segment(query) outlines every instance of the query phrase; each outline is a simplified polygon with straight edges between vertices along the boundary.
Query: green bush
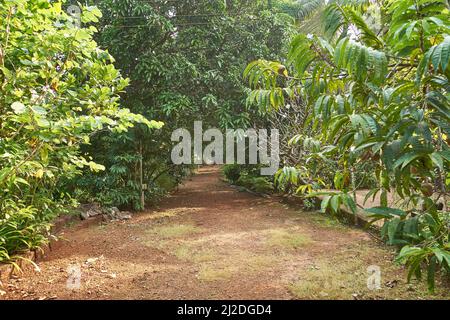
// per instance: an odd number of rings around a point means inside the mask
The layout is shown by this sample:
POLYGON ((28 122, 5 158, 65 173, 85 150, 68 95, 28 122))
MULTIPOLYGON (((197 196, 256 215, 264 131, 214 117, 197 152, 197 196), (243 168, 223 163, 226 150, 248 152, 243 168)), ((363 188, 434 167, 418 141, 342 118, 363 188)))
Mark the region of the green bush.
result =
POLYGON ((450 256, 448 217, 448 200, 450 176, 450 107, 449 85, 450 75, 450 20, 448 1, 424 0, 387 0, 375 2, 361 2, 346 1, 342 4, 332 1, 326 4, 322 18, 323 34, 300 34, 292 40, 288 60, 281 62, 258 60, 249 64, 244 74, 253 90, 248 94, 248 104, 258 106, 259 110, 284 109, 287 99, 293 102, 302 101, 302 110, 309 120, 297 123, 301 130, 288 143, 301 149, 309 143, 311 152, 293 166, 282 169, 276 179, 285 185, 299 185, 296 192, 310 196, 323 195, 322 210, 338 213, 343 205, 357 215, 356 195, 357 187, 367 186, 371 189, 366 198, 379 197, 381 206, 367 210, 370 218, 384 221, 382 235, 390 244, 400 247, 398 260, 409 267, 408 280, 413 274, 419 278, 426 271, 430 291, 434 289, 435 274, 441 271, 448 276, 450 256), (335 162, 339 165, 333 173, 333 191, 317 192, 314 183, 322 181, 321 189, 327 189, 329 174, 317 169, 318 165, 335 162), (381 18, 377 23, 367 25, 368 17, 374 12, 378 12, 381 18), (398 200, 393 204, 388 200, 392 195, 398 200), (442 202, 437 206, 436 197, 442 202))
MULTIPOLYGON (((119 94, 129 83, 111 63, 115 60, 105 51, 100 49, 92 38, 95 31, 93 27, 77 28, 70 23, 72 18, 65 14, 59 1, 33 0, 0 1, 0 116, 0 262, 13 262, 17 253, 38 247, 46 241, 50 221, 62 211, 62 207, 72 202, 70 197, 60 186, 61 181, 76 177, 84 167, 99 172, 105 167, 92 161, 89 156, 80 152, 80 145, 89 143, 92 136, 99 131, 109 131, 123 132, 138 122, 150 127, 160 127, 159 123, 149 121, 118 106, 119 94)), ((96 7, 85 7, 81 18, 84 23, 97 22, 102 13, 96 7)))
POLYGON ((225 165, 222 167, 222 171, 226 179, 230 182, 234 184, 236 184, 241 176, 241 173, 244 169, 242 165, 233 164, 231 165, 225 165))
POLYGON ((223 166, 222 171, 226 179, 231 183, 236 185, 241 186, 259 193, 269 193, 274 191, 274 186, 271 178, 265 177, 260 176, 260 166, 244 165, 232 164, 234 165, 227 165, 223 166))
POLYGON ((250 190, 252 190, 261 193, 266 193, 273 190, 273 184, 266 179, 268 178, 260 177, 254 177, 246 175, 242 175, 238 180, 236 184, 239 186, 242 186, 250 190))

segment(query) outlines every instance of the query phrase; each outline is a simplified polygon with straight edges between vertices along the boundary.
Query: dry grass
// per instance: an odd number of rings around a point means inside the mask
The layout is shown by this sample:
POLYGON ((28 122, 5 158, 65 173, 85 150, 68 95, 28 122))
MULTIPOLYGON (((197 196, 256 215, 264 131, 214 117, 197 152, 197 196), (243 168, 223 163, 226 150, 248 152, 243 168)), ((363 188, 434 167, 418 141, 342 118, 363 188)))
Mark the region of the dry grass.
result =
POLYGON ((196 248, 191 245, 187 243, 184 243, 174 250, 174 254, 178 259, 190 262, 197 263, 210 262, 218 259, 218 253, 211 249, 206 249, 196 248))
POLYGON ((225 280, 229 279, 239 271, 236 267, 232 267, 218 268, 214 266, 210 266, 208 265, 203 267, 200 271, 198 275, 198 279, 202 281, 208 281, 206 282, 217 281, 225 280))
POLYGON ((357 299, 441 299, 447 295, 444 291, 440 290, 433 296, 428 293, 425 283, 419 283, 415 282, 411 285, 407 285, 405 277, 405 271, 399 266, 394 265, 390 257, 386 256, 384 260, 378 259, 386 252, 382 249, 375 246, 363 246, 355 245, 354 247, 343 251, 338 255, 328 256, 324 255, 313 264, 303 270, 298 272, 298 276, 297 280, 292 282, 288 287, 291 292, 296 298, 303 299, 328 299, 332 300, 357 299), (381 270, 381 287, 377 290, 369 290, 367 282, 370 275, 368 268, 374 265, 378 265, 381 270), (373 261, 375 257, 378 261, 373 261))
POLYGON ((249 272, 259 272, 265 270, 263 269, 271 268, 277 265, 278 261, 278 257, 274 256, 274 255, 269 253, 262 255, 263 254, 258 255, 248 256, 249 254, 248 252, 246 262, 249 272))
POLYGON ((298 298, 319 299, 325 298, 330 299, 351 299, 353 294, 359 294, 360 288, 364 288, 365 282, 367 277, 362 266, 354 263, 350 263, 345 266, 340 264, 337 270, 335 263, 321 261, 300 274, 300 278, 289 286, 290 291, 298 298))
POLYGON ((299 233, 299 231, 295 230, 278 229, 270 231, 268 236, 267 243, 269 246, 282 247, 280 248, 295 249, 304 246, 313 242, 313 240, 307 235, 299 233))
POLYGON ((214 237, 189 237, 205 231, 191 224, 172 224, 155 227, 147 231, 148 237, 145 238, 144 244, 151 247, 156 248, 185 262, 199 266, 198 279, 202 281, 218 281, 228 279, 237 273, 244 274, 251 274, 260 272, 268 268, 271 268, 278 264, 279 260, 271 247, 266 245, 266 238, 268 234, 271 241, 271 245, 277 246, 279 245, 291 247, 298 246, 307 242, 305 237, 300 235, 290 236, 288 231, 272 230, 268 233, 265 231, 261 233, 260 240, 254 240, 252 248, 236 248, 236 239, 245 239, 250 236, 244 233, 235 235, 221 234, 214 237), (258 252, 249 251, 253 249, 257 250, 258 252))

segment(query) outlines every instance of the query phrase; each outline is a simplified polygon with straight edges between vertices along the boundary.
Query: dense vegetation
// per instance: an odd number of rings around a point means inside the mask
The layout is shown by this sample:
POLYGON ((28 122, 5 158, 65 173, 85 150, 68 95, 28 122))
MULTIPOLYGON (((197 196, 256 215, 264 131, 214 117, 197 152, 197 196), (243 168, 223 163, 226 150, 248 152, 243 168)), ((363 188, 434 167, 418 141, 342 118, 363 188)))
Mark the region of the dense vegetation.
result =
MULTIPOLYGON (((1 110, 0 133, 0 261, 10 261, 14 259, 11 255, 26 249, 36 249, 46 240, 50 220, 63 212, 64 207, 74 199, 60 189, 60 182, 75 176, 86 166, 95 171, 102 170, 103 166, 94 162, 80 152, 80 145, 87 143, 98 132, 104 130, 123 132, 137 122, 149 128, 154 128, 160 125, 119 106, 119 95, 129 83, 112 64, 113 59, 107 52, 99 49, 92 39, 95 28, 89 27, 79 29, 67 26, 70 19, 61 9, 61 4, 38 0, 32 1, 3 1, 0 5, 1 20, 0 33, 0 106, 1 110)), ((84 23, 95 22, 100 15, 99 9, 87 7, 82 17, 84 23)))
POLYGON ((107 169, 100 174, 88 174, 76 181, 78 193, 88 200, 97 200, 107 205, 126 206, 141 210, 139 169, 138 161, 143 158, 142 180, 148 184, 146 199, 156 200, 172 187, 177 185, 188 172, 183 166, 174 165, 170 158, 172 144, 170 140, 172 131, 178 128, 193 130, 193 120, 202 121, 205 129, 209 126, 224 128, 247 128, 255 114, 254 110, 246 108, 242 72, 248 62, 262 56, 278 59, 292 31, 293 18, 288 15, 268 10, 266 1, 238 1, 225 5, 224 1, 191 1, 146 3, 142 1, 113 1, 103 0, 96 3, 104 14, 97 41, 117 59, 116 66, 132 81, 123 97, 122 105, 150 119, 157 119, 167 124, 155 135, 141 126, 121 135, 105 133, 97 138, 86 150, 93 154, 95 160, 106 165, 107 169))
POLYGON ((263 56, 278 60, 292 33, 295 20, 289 13, 289 1, 282 1, 285 7, 278 9, 264 1, 182 1, 178 3, 162 1, 114 1, 110 0, 88 1, 92 6, 82 8, 81 22, 65 13, 70 3, 42 0, 2 1, 0 8, 0 81, 1 85, 0 160, 0 181, 2 192, 0 200, 0 262, 15 262, 24 250, 40 248, 50 235, 50 226, 53 219, 81 202, 97 202, 106 207, 114 206, 140 210, 146 203, 154 203, 181 182, 190 169, 173 165, 170 160, 172 130, 179 128, 192 129, 194 120, 203 120, 205 126, 218 126, 225 128, 249 126, 255 112, 245 106, 245 86, 242 80, 242 71, 248 62, 263 56))
POLYGON ((436 271, 442 271, 448 275, 450 268, 450 259, 448 198, 450 153, 449 144, 450 127, 449 90, 450 27, 448 2, 430 0, 372 1, 337 1, 324 6, 317 6, 323 13, 323 25, 316 34, 299 34, 291 43, 288 60, 279 62, 257 60, 248 66, 244 74, 254 90, 249 94, 248 102, 272 113, 275 120, 289 106, 302 112, 296 119, 285 122, 291 135, 287 149, 300 157, 293 158, 285 156, 285 166, 274 179, 280 187, 295 187, 295 193, 304 194, 308 197, 323 196, 322 210, 337 214, 344 205, 356 215, 358 209, 355 193, 361 186, 357 176, 364 166, 370 168, 375 181, 365 199, 379 196, 381 206, 366 210, 373 222, 383 219, 382 238, 401 249, 397 259, 409 267, 409 278, 414 275, 421 278, 422 268, 426 267, 429 286, 433 290, 436 271), (374 15, 380 17, 376 23, 368 26, 366 17, 374 15), (330 188, 337 190, 332 192, 320 192, 330 188), (389 201, 390 195, 396 201, 389 201))
POLYGON ((48 241, 52 220, 81 203, 98 202, 103 206, 139 210, 158 201, 183 181, 192 168, 171 163, 171 133, 178 128, 193 130, 193 122, 202 120, 205 128, 276 128, 280 130, 282 169, 273 177, 260 177, 258 166, 224 166, 224 174, 231 182, 262 193, 277 192, 303 197, 305 205, 313 207, 320 196, 322 211, 338 215, 344 207, 356 215, 362 211, 362 204, 356 202, 356 191, 370 188, 366 198, 378 198, 381 206, 364 211, 374 222, 383 220, 382 238, 399 249, 398 261, 409 266, 408 278, 426 271, 430 290, 434 287, 436 272, 446 277, 450 273, 449 214, 448 203, 450 148, 449 106, 450 46, 449 2, 445 0, 301 0, 203 0, 170 1, 110 0, 85 1, 90 5, 82 8, 81 23, 64 12, 71 1, 31 0, 4 0, 0 5, 0 262, 16 263, 23 251, 36 249, 48 241))

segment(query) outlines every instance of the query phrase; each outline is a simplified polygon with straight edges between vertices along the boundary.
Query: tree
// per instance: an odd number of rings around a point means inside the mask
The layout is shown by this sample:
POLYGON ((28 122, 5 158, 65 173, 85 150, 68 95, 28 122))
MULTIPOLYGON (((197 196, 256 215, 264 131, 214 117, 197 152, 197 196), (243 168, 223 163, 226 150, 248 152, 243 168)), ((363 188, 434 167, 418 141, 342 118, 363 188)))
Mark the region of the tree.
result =
POLYGON ((310 159, 318 156, 324 160, 336 159, 342 169, 335 174, 334 183, 337 192, 325 193, 322 209, 338 212, 343 204, 356 214, 354 171, 356 165, 361 162, 372 163, 375 169, 377 184, 367 195, 367 199, 379 195, 382 206, 366 210, 373 221, 384 220, 382 235, 389 243, 401 249, 397 260, 409 266, 408 280, 413 274, 420 278, 425 265, 430 289, 434 287, 436 271, 441 269, 448 273, 450 269, 449 221, 448 200, 450 150, 449 145, 449 82, 450 34, 449 5, 447 1, 425 0, 402 0, 398 1, 384 1, 380 4, 338 1, 327 6, 324 11, 324 37, 300 34, 292 42, 287 66, 263 60, 252 62, 245 72, 255 90, 249 96, 249 101, 265 108, 283 108, 285 99, 302 98, 308 117, 303 135, 294 136, 291 142, 307 145, 313 140, 315 146, 305 158, 306 165, 281 171, 278 178, 296 182, 304 170, 308 171, 310 159), (376 24, 368 25, 364 17, 374 11, 381 18, 376 24), (387 197, 390 193, 400 200, 397 207, 391 207, 387 197))
POLYGON ((72 18, 65 14, 61 8, 61 2, 50 2, 43 0, 17 0, 0 2, 0 15, 2 22, 0 28, 0 122, 0 262, 13 262, 16 254, 28 249, 37 249, 46 239, 52 219, 63 211, 63 205, 72 202, 71 197, 60 190, 57 185, 63 180, 79 174, 82 168, 87 167, 94 171, 102 170, 103 166, 92 161, 89 156, 80 154, 80 145, 88 143, 99 131, 124 132, 135 123, 154 128, 161 127, 160 123, 148 120, 119 107, 119 93, 129 84, 112 64, 114 60, 110 54, 99 48, 92 38, 97 29, 87 24, 98 21, 101 14, 96 7, 85 7, 81 18, 86 27, 77 29, 72 18))
POLYGON ((150 132, 137 127, 126 134, 105 134, 96 139, 90 150, 101 150, 95 159, 108 165, 105 172, 87 176, 76 184, 109 205, 119 205, 140 208, 139 196, 140 190, 139 176, 136 172, 138 162, 143 159, 143 175, 145 183, 149 185, 146 196, 150 201, 165 191, 161 184, 172 186, 177 185, 185 172, 182 166, 176 166, 171 163, 170 156, 172 146, 171 133, 177 128, 192 130, 194 121, 202 120, 205 127, 244 128, 251 126, 250 119, 258 113, 245 107, 245 87, 241 76, 248 62, 260 57, 279 59, 292 31, 293 20, 289 15, 267 11, 267 1, 231 1, 225 6, 224 1, 181 1, 176 3, 132 1, 118 1, 102 0, 97 3, 104 13, 99 28, 98 42, 116 58, 116 65, 132 82, 123 97, 123 105, 148 118, 164 121, 167 125, 155 136, 150 132))

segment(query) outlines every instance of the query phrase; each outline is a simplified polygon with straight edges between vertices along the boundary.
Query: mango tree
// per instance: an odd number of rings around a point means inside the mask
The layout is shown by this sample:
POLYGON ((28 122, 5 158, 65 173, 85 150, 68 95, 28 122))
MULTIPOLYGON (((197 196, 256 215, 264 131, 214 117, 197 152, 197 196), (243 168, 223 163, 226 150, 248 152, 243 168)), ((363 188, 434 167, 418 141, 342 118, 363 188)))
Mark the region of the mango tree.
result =
MULTIPOLYGON (((303 133, 291 138, 291 144, 298 144, 309 152, 303 162, 294 167, 282 169, 276 178, 280 181, 288 180, 298 185, 298 192, 307 192, 311 196, 323 195, 322 209, 337 213, 343 205, 356 214, 358 206, 355 195, 357 184, 354 178, 354 169, 359 162, 372 163, 377 181, 365 199, 378 196, 381 206, 366 210, 372 221, 383 220, 382 237, 401 249, 397 260, 409 266, 408 280, 414 275, 420 278, 424 266, 427 270, 429 287, 433 290, 436 271, 442 270, 448 274, 450 270, 450 260, 448 195, 450 155, 450 110, 449 106, 450 48, 450 15, 448 2, 444 0, 389 0, 385 1, 333 1, 324 9, 323 22, 324 36, 300 34, 292 42, 288 61, 283 63, 259 60, 250 64, 245 73, 253 89, 247 100, 265 110, 284 108, 288 101, 301 97, 308 119, 303 125, 303 133), (336 192, 318 192, 304 186, 299 178, 307 174, 316 159, 324 163, 330 159, 337 160, 339 167, 332 186, 336 192), (379 17, 377 23, 367 25, 368 15, 379 17), (391 195, 397 202, 388 201, 391 195)), ((321 180, 320 171, 315 170, 319 174, 312 179, 321 180)))

